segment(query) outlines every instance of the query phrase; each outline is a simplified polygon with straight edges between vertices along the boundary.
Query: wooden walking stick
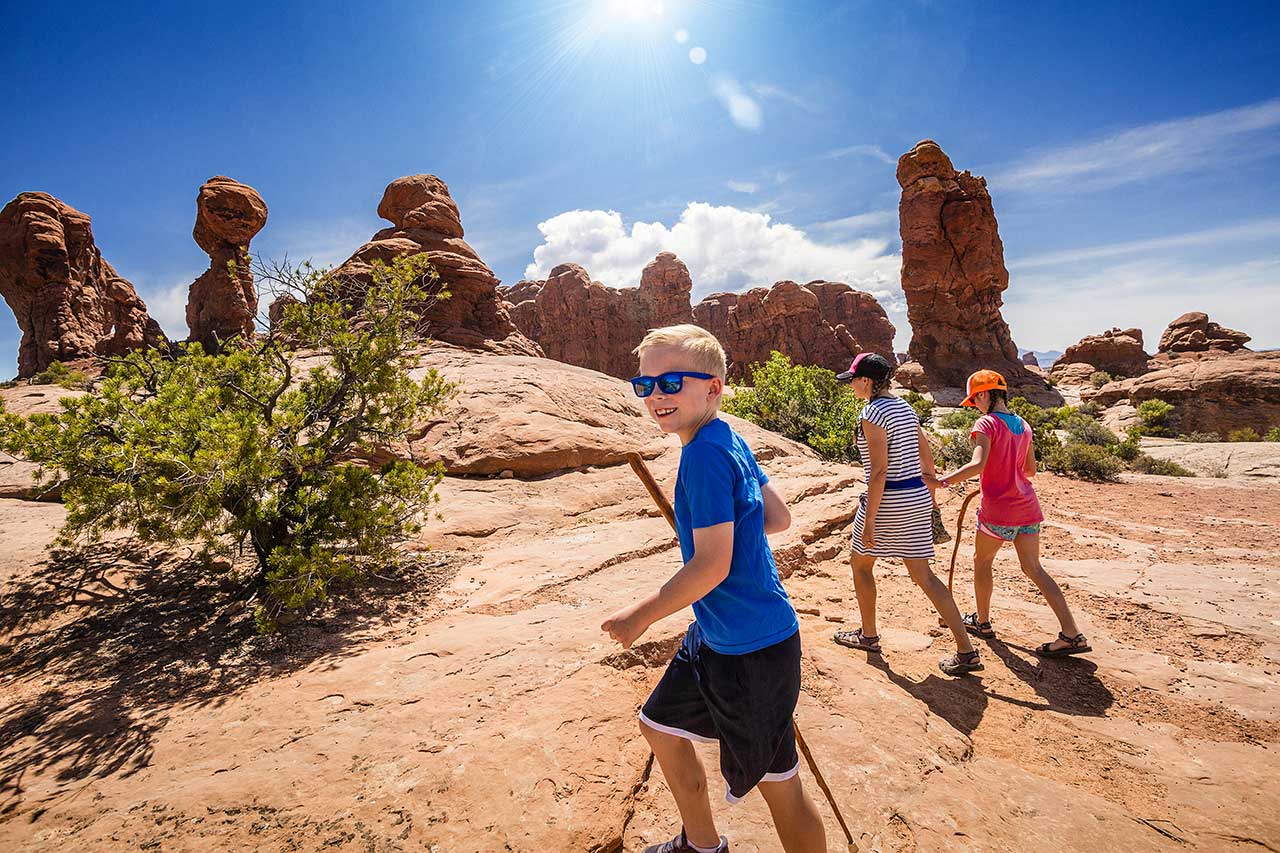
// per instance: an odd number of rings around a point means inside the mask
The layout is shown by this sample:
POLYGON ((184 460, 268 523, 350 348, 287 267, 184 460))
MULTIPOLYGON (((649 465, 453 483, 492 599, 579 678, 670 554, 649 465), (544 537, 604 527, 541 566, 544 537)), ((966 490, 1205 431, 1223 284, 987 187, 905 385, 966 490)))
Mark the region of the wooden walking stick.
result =
MULTIPOLYGON (((957 518, 956 530, 948 575, 948 592, 952 594, 955 567, 962 535, 965 514, 972 500, 980 494, 980 490, 976 489, 963 498, 957 518)), ((946 621, 939 616, 938 623, 940 627, 947 627, 946 621)))
MULTIPOLYGON (((847 839, 849 853, 858 853, 859 849, 846 823, 831 791, 801 733, 798 722, 793 717, 793 726, 798 747, 826 798, 847 839)), ((632 469, 643 484, 661 513, 674 531, 676 530, 674 510, 638 452, 629 452, 626 457, 632 469)))

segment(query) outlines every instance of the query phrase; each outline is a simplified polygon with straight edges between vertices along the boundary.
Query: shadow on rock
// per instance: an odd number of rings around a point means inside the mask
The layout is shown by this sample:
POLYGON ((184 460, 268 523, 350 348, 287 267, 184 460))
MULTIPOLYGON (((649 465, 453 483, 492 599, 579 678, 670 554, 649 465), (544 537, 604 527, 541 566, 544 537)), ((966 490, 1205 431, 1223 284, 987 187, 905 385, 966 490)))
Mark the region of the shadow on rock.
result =
POLYGON ((1042 704, 991 692, 992 698, 1034 710, 1051 710, 1066 714, 1080 716, 1104 716, 1116 698, 1097 675, 1097 664, 1083 657, 1049 658, 1038 658, 1033 650, 993 638, 986 641, 988 647, 1004 664, 1007 669, 1029 686, 1044 700, 1042 704), (1032 657, 1031 662, 1014 653, 1015 649, 1032 657))
POLYGON ((979 677, 980 673, 958 678, 945 677, 931 674, 917 683, 893 671, 887 661, 881 655, 868 655, 870 664, 883 672, 890 682, 927 706, 931 712, 945 720, 958 731, 967 736, 973 732, 981 721, 988 703, 988 695, 979 677))
POLYGON ((132 774, 150 764, 154 737, 175 709, 215 705, 261 678, 288 673, 322 659, 336 659, 356 653, 371 630, 432 609, 431 600, 456 572, 458 560, 432 553, 395 577, 380 577, 329 602, 323 610, 271 637, 256 634, 250 606, 236 597, 241 586, 228 573, 216 574, 202 561, 129 541, 100 544, 79 553, 61 554, 0 588, 0 680, 15 699, 0 706, 0 821, 32 809, 31 821, 37 819, 46 803, 29 803, 24 791, 33 775, 51 774, 60 790, 90 778, 132 774))

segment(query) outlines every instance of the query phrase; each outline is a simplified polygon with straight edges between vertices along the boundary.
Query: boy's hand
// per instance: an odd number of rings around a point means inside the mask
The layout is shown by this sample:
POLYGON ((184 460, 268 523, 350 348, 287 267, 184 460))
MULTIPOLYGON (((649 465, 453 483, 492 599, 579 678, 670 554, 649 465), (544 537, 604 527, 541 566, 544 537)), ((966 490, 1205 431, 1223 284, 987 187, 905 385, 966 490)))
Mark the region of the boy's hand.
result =
POLYGON ((601 629, 607 633, 625 649, 629 649, 632 645, 649 628, 649 623, 644 621, 643 617, 639 610, 641 605, 637 604, 619 610, 606 619, 601 625, 601 629))
POLYGON ((874 526, 874 522, 870 520, 865 520, 861 538, 863 547, 869 550, 874 548, 874 539, 875 535, 874 526))

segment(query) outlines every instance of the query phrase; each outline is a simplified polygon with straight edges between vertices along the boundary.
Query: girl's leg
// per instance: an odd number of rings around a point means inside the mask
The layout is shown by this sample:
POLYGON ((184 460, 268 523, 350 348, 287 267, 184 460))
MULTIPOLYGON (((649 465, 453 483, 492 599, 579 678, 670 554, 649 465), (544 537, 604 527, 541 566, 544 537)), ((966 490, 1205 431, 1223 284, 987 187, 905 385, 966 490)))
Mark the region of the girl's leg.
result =
POLYGON ((778 835, 785 853, 823 853, 827 851, 825 831, 821 818, 814 804, 802 787, 799 774, 789 779, 777 782, 760 782, 758 787, 768 806, 778 835))
POLYGON ((932 571, 929 559, 903 559, 912 579, 926 594, 955 637, 958 650, 962 653, 968 653, 974 650, 962 621, 962 617, 950 592, 945 585, 932 571))
POLYGON ((865 637, 879 637, 876 619, 876 605, 877 591, 872 571, 876 557, 867 555, 859 555, 855 553, 851 558, 854 587, 861 618, 861 627, 865 637))
POLYGON ((686 837, 692 843, 701 847, 716 847, 720 837, 715 825, 710 806, 706 774, 691 742, 682 737, 655 730, 641 721, 640 729, 654 754, 675 800, 682 819, 686 837))
MULTIPOLYGON (((1039 554, 1040 534, 1021 534, 1016 537, 1014 544, 1022 570, 1034 583, 1045 598, 1060 623, 1062 633, 1070 637, 1075 637, 1080 633, 1067 603, 1058 585, 1044 570, 1040 563, 1039 554)), ((1054 649, 1066 648, 1069 644, 1056 638, 1050 646, 1054 649)))
POLYGON ((976 533, 974 563, 974 586, 977 618, 980 623, 990 622, 990 606, 993 593, 993 561, 1004 541, 979 531, 976 533))

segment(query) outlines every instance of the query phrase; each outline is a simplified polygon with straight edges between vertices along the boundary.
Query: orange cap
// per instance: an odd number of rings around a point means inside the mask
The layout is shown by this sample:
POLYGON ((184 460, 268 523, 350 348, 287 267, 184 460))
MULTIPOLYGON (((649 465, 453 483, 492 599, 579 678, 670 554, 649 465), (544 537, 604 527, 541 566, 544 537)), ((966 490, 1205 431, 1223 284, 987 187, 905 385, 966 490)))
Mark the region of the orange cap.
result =
POLYGON ((991 370, 979 370, 970 375, 967 381, 967 395, 961 405, 967 407, 975 407, 974 396, 978 393, 991 390, 1003 390, 1007 392, 1008 388, 1005 378, 998 372, 991 370))

